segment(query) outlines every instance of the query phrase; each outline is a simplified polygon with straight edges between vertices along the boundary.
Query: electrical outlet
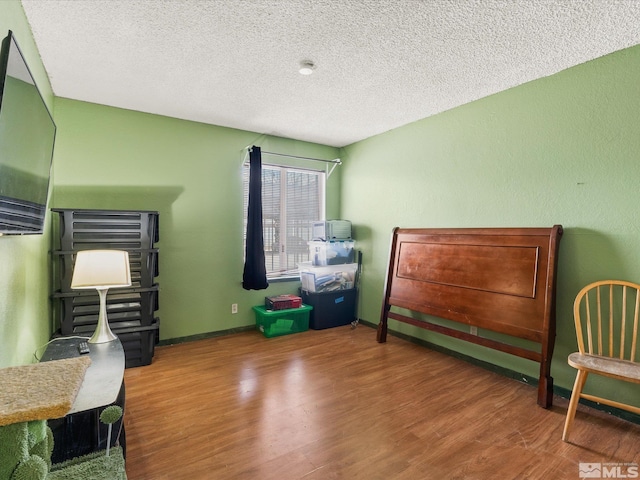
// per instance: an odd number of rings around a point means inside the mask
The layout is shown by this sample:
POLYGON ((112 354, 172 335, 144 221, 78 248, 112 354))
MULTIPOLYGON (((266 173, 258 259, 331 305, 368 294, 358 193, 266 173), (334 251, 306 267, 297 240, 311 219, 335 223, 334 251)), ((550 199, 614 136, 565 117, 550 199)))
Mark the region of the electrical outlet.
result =
POLYGON ((235 304, 235 303, 231 305, 231 313, 233 314, 237 314, 238 312, 238 304, 235 304))
POLYGON ((477 326, 470 326, 470 334, 473 335, 477 336, 478 334, 478 330, 477 326))

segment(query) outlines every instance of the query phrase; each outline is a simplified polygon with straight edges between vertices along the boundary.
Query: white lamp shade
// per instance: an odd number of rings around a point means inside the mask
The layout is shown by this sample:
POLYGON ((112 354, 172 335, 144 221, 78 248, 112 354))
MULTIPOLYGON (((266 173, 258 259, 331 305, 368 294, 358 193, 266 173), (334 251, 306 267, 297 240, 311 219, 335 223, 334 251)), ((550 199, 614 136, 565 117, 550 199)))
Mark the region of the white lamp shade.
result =
POLYGON ((128 252, 117 250, 88 250, 77 252, 71 284, 71 288, 76 289, 85 289, 108 288, 127 287, 131 285, 131 280, 129 259, 128 252))

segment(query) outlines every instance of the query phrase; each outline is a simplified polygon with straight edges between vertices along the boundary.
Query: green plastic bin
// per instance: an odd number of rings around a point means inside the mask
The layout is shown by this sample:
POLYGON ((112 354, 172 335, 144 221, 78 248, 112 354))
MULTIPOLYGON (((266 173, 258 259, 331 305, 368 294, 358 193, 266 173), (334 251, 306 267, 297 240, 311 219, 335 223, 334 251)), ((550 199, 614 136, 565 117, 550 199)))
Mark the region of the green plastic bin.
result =
POLYGON ((303 304, 300 308, 277 310, 266 310, 264 306, 253 306, 256 316, 256 328, 260 331, 268 338, 306 331, 309 329, 309 315, 313 307, 303 304))

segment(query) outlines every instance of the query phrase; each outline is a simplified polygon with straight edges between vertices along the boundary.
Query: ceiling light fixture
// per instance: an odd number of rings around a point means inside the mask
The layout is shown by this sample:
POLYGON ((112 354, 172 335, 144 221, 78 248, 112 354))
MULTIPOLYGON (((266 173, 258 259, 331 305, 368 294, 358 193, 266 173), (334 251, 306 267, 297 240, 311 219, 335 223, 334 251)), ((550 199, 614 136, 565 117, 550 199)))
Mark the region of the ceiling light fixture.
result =
POLYGON ((313 61, 309 60, 305 60, 300 63, 300 66, 299 73, 303 75, 311 75, 315 69, 316 67, 313 61))

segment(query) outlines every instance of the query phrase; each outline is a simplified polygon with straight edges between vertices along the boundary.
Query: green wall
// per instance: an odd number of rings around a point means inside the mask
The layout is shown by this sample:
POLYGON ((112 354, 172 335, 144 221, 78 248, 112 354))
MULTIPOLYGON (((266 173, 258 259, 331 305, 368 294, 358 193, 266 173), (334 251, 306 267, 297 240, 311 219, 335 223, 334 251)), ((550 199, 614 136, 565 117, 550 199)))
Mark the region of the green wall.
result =
MULTIPOLYGON (((503 227, 564 225, 564 234, 560 246, 557 297, 557 340, 552 370, 557 386, 572 388, 575 371, 566 364, 567 355, 576 348, 572 314, 573 299, 582 286, 597 279, 613 278, 640 281, 640 89, 640 46, 619 52, 457 108, 349 146, 343 151, 342 216, 354 222, 354 236, 365 253, 364 258, 361 318, 378 323, 392 227, 503 227)), ((390 321, 390 328, 464 352, 537 378, 536 364, 390 321)), ((638 386, 617 387, 628 401, 638 402, 638 386)), ((610 388, 600 383, 595 388, 610 388)))
MULTIPOLYGON (((49 269, 48 251, 50 240, 50 229, 46 228, 44 235, 26 236, 0 236, 0 327, 0 368, 10 366, 31 363, 34 359, 33 354, 38 348, 48 341, 50 336, 49 269)), ((0 37, 3 38, 12 30, 26 59, 47 104, 52 110, 53 96, 52 91, 20 2, 16 0, 5 0, 0 3, 0 37)))
MULTIPOLYGON (((264 303, 264 295, 298 292, 299 282, 274 283, 265 291, 246 291, 242 289, 243 253, 242 244, 243 224, 241 165, 248 145, 261 145, 263 150, 330 159, 338 156, 338 149, 248 132, 64 99, 56 98, 56 120, 59 130, 54 166, 56 182, 54 187, 52 205, 61 208, 83 208, 156 210, 160 212, 159 270, 160 300, 160 338, 167 340, 225 330, 256 324, 251 306, 264 303), (231 303, 238 303, 238 314, 231 314, 231 303)), ((327 188, 328 197, 327 216, 337 216, 340 198, 340 168, 330 176, 327 188)))

